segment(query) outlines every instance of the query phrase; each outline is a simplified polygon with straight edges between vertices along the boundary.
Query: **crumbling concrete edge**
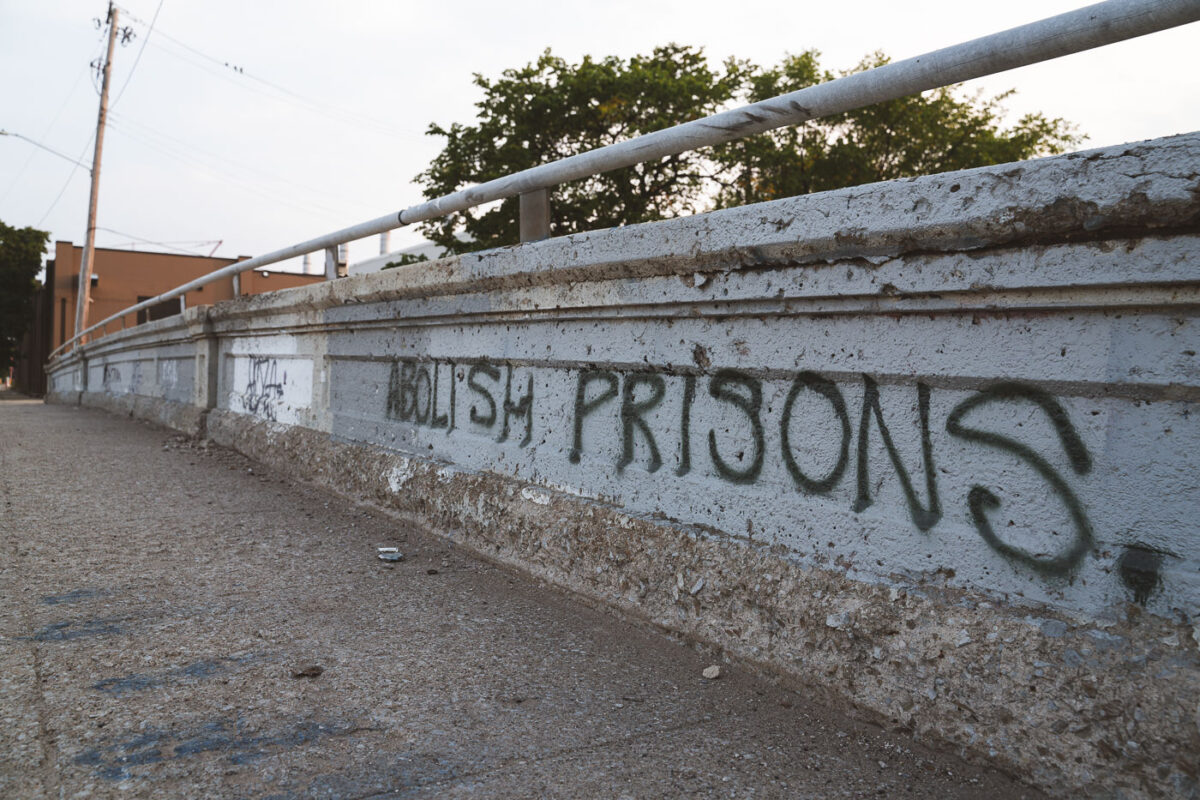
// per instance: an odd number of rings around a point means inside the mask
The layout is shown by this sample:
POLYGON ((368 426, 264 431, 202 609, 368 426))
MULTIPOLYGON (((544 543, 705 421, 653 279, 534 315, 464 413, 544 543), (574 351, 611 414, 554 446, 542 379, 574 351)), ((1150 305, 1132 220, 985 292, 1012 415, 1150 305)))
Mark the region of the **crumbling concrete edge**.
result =
POLYGON ((207 418, 207 435, 214 441, 298 478, 412 518, 469 550, 678 635, 704 642, 806 688, 847 701, 879 722, 908 729, 923 739, 953 745, 965 757, 1004 768, 1055 796, 1194 795, 1198 785, 1193 753, 1200 752, 1200 630, 1142 613, 1133 605, 1122 619, 1086 619, 929 582, 907 591, 851 580, 837 571, 798 566, 783 547, 766 547, 747 538, 629 514, 613 506, 489 473, 476 473, 366 445, 336 441, 324 433, 214 409, 207 418))
POLYGON ((348 278, 223 301, 208 309, 208 319, 221 331, 239 331, 253 319, 293 313, 302 327, 321 322, 320 311, 349 305, 531 287, 568 286, 580 281, 619 280, 801 267, 818 269, 833 263, 857 262, 872 266, 905 256, 1159 236, 1191 234, 1200 230, 1200 176, 1192 166, 1200 155, 1200 132, 1019 162, 857 186, 653 222, 587 232, 423 262, 348 278))

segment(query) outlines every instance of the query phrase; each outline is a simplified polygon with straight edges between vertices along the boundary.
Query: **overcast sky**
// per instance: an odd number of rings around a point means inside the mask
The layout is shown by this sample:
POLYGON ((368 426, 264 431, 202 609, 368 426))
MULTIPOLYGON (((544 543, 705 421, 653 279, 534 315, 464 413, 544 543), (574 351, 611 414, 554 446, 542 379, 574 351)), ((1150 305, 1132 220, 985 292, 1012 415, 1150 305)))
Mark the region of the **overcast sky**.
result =
MULTIPOLYGON (((470 122, 474 117, 473 72, 491 76, 533 60, 546 47, 573 61, 585 54, 630 56, 671 41, 702 46, 714 64, 731 55, 770 65, 787 53, 817 47, 829 69, 847 69, 872 50, 883 50, 897 60, 1079 7, 1073 0, 1010 0, 1003 2, 860 0, 852 3, 664 1, 585 3, 459 0, 447 3, 287 0, 121 0, 135 38, 114 54, 111 126, 104 142, 97 245, 125 246, 139 238, 205 254, 221 239, 218 256, 255 255, 411 205, 422 199, 413 179, 439 150, 441 140, 423 135, 428 123, 470 122)), ((1019 93, 1008 104, 1012 118, 1032 110, 1067 118, 1089 137, 1086 148, 1200 130, 1200 25, 1193 25, 967 84, 992 93, 1015 87, 1019 93)), ((99 93, 88 63, 102 55, 104 43, 93 19, 104 15, 105 0, 0 0, 0 128, 23 135, 89 163, 99 93)), ((55 239, 83 243, 89 190, 86 171, 12 136, 0 138, 0 219, 9 225, 41 227, 55 239)), ((351 260, 373 256, 379 246, 373 241, 352 245, 351 260)), ((420 240, 416 229, 392 233, 393 248, 420 240)))

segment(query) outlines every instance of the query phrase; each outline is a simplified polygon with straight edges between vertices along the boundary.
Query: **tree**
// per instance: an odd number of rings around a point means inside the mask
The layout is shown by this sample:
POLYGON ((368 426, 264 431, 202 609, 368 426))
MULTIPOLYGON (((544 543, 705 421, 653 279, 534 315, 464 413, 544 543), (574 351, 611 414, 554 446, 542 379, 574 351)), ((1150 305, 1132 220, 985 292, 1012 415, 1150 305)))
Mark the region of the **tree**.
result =
MULTIPOLYGON (((1013 94, 1012 90, 990 98, 979 93, 963 96, 958 87, 945 87, 742 139, 714 148, 714 159, 723 169, 713 178, 719 185, 718 206, 733 206, 875 182, 1028 159, 1032 157, 1060 153, 1083 140, 1065 120, 1028 113, 1007 129, 1000 128, 1004 117, 1003 101, 1013 94)), ((817 50, 786 57, 780 66, 766 70, 747 64, 746 102, 756 102, 833 79, 834 75, 820 69, 817 50)), ((875 52, 845 75, 888 64, 885 55, 875 52)))
MULTIPOLYGON (((483 91, 476 125, 430 126, 427 134, 446 137, 446 145, 427 170, 417 177, 427 198, 435 198, 461 188, 714 113, 731 99, 742 81, 738 72, 713 72, 700 49, 671 44, 627 61, 613 57, 570 64, 546 50, 535 63, 506 71, 494 82, 476 73, 473 83, 483 91)), ((704 197, 707 168, 700 153, 685 153, 558 186, 553 190, 551 233, 557 235, 663 218, 694 210, 704 197)), ((422 224, 424 235, 450 252, 466 252, 518 241, 518 200, 513 197, 492 208, 471 209, 422 224)))
POLYGON ((380 269, 385 270, 423 262, 430 260, 427 254, 422 254, 401 253, 395 260, 391 260, 380 269))
MULTIPOLYGON (((654 220, 715 207, 727 207, 877 181, 1005 162, 1060 152, 1082 140, 1064 120, 1031 113, 1003 129, 1003 102, 1012 92, 989 98, 948 87, 912 96, 565 184, 551 189, 551 234, 556 235, 654 220)), ((445 148, 417 179, 429 200, 507 174, 714 113, 736 103, 755 102, 835 78, 820 66, 817 50, 807 50, 769 69, 732 58, 713 71, 700 49, 670 44, 627 61, 614 57, 569 64, 546 50, 536 63, 506 71, 495 82, 476 74, 474 84, 484 91, 475 125, 430 126, 428 134, 446 138, 445 148)), ((453 254, 515 243, 518 238, 518 200, 513 197, 496 205, 468 210, 422 224, 424 235, 453 254)), ((851 73, 888 63, 878 52, 864 59, 851 73)))
POLYGON ((41 267, 41 259, 49 233, 28 227, 17 229, 0 222, 0 370, 6 371, 15 364, 17 348, 33 317, 33 299, 40 285, 36 277, 41 267))

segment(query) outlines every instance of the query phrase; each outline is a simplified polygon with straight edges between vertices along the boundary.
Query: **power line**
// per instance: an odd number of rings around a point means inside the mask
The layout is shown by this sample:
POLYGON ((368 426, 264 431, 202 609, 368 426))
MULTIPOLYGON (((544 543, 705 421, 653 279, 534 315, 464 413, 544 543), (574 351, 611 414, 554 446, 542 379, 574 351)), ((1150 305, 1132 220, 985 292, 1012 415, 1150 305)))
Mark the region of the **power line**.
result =
POLYGON ((110 127, 129 139, 189 166, 204 171, 219 173, 232 185, 271 201, 297 209, 312 212, 316 210, 329 214, 337 214, 342 210, 319 202, 309 202, 304 205, 298 205, 290 199, 285 199, 263 190, 258 184, 235 173, 189 153, 182 152, 178 146, 162 142, 158 142, 125 128, 123 122, 114 125, 110 119, 110 127))
MULTIPOLYGON (((100 32, 97 42, 99 49, 95 50, 95 54, 89 64, 87 72, 93 77, 93 85, 99 95, 99 87, 94 84, 95 64, 100 55, 105 52, 105 44, 108 34, 108 25, 110 21, 106 19, 105 24, 101 24, 96 27, 100 32)), ((36 224, 40 226, 55 208, 64 195, 79 167, 74 165, 55 198, 36 224)), ((91 146, 96 134, 93 129, 78 158, 83 158, 91 146)))
POLYGON ((313 202, 302 205, 263 191, 258 185, 240 178, 225 170, 198 162, 195 157, 181 154, 170 149, 170 146, 156 143, 109 121, 109 127, 119 132, 124 136, 164 155, 194 168, 206 169, 223 173, 230 185, 280 205, 288 206, 298 211, 310 213, 316 218, 322 218, 318 211, 326 215, 342 213, 340 209, 313 202))
POLYGON ((103 69, 103 62, 106 51, 106 42, 111 21, 111 7, 108 15, 103 22, 98 18, 94 18, 97 28, 101 33, 99 40, 99 48, 89 63, 93 88, 98 97, 101 93, 101 87, 98 81, 103 69))
MULTIPOLYGON (((74 165, 56 197, 49 207, 36 224, 37 226, 41 225, 53 210, 61 199, 79 167, 74 165)), ((93 131, 83 149, 81 150, 79 158, 83 157, 91 145, 95 135, 93 131)))
POLYGON ((313 115, 328 123, 357 124, 389 138, 401 137, 416 140, 424 136, 414 131, 397 129, 363 116, 359 113, 326 105, 304 98, 286 90, 269 91, 266 87, 274 88, 274 84, 258 81, 259 85, 239 80, 234 76, 240 76, 254 80, 254 76, 238 71, 236 67, 222 63, 211 57, 200 55, 205 61, 214 63, 223 69, 213 69, 193 59, 190 53, 197 52, 192 48, 177 51, 172 45, 156 40, 153 45, 163 52, 215 77, 222 79, 242 89, 293 107, 313 115))
MULTIPOLYGON (((39 138, 45 140, 73 96, 86 72, 80 72, 55 114, 39 138)), ((4 202, 15 187, 36 155, 36 152, 31 152, 20 169, 16 173, 0 198, 0 203, 4 202)))
MULTIPOLYGON (((97 226, 96 230, 112 233, 122 236, 128 237, 134 241, 168 249, 177 252, 192 255, 196 254, 191 250, 187 250, 172 246, 172 243, 155 241, 142 238, 131 234, 106 227, 97 226)), ((215 244, 219 244, 221 240, 190 240, 177 243, 184 244, 191 242, 202 245, 215 244)))
MULTIPOLYGON (((289 186, 316 196, 329 197, 330 192, 303 184, 252 165, 229 157, 184 140, 122 115, 111 114, 123 126, 132 126, 147 134, 186 149, 226 163, 243 172, 254 173, 270 181, 289 186)), ((368 209, 367 205, 356 199, 340 196, 340 202, 352 204, 364 210, 368 209)))
POLYGON ((136 56, 134 62, 126 76, 125 80, 115 99, 111 105, 114 106, 119 102, 133 75, 136 70, 146 46, 154 29, 155 24, 162 7, 164 0, 160 0, 146 32, 143 36, 142 43, 136 56))
MULTIPOLYGON (((279 84, 245 71, 244 67, 210 55, 158 28, 158 37, 222 69, 224 78, 230 79, 229 73, 259 84, 285 96, 281 98, 276 95, 265 94, 276 99, 288 99, 305 107, 311 112, 317 113, 327 120, 331 118, 349 118, 389 136, 402 136, 408 138, 423 138, 424 133, 408 129, 394 127, 391 123, 368 116, 359 111, 336 106, 310 98, 279 84)), ((155 46, 177 57, 182 56, 156 39, 155 46)), ((131 14, 122 7, 123 11, 132 22, 143 25, 149 24, 131 14)), ((253 88, 243 82, 231 80, 235 84, 248 89, 253 88)))
POLYGON ((90 171, 89 166, 33 139, 17 133, 0 129, 0 136, 9 136, 23 140, 41 149, 51 153, 63 159, 71 162, 90 171))

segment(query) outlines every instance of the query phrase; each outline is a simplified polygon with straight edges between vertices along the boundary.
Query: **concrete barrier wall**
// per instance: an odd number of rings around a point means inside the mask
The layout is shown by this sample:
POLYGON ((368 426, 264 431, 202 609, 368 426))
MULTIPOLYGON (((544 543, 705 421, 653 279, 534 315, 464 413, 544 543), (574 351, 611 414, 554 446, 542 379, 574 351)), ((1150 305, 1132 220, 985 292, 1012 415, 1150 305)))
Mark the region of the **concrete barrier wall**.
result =
POLYGON ((694 636, 855 703, 867 712, 1009 765, 1050 791, 1195 794, 1200 732, 1200 558, 1195 515, 1200 506, 1200 302, 1200 134, 1056 158, 870 186, 492 251, 234 301, 107 337, 52 366, 52 396, 118 409, 198 433, 341 491, 392 507, 479 551, 675 631, 694 636))

